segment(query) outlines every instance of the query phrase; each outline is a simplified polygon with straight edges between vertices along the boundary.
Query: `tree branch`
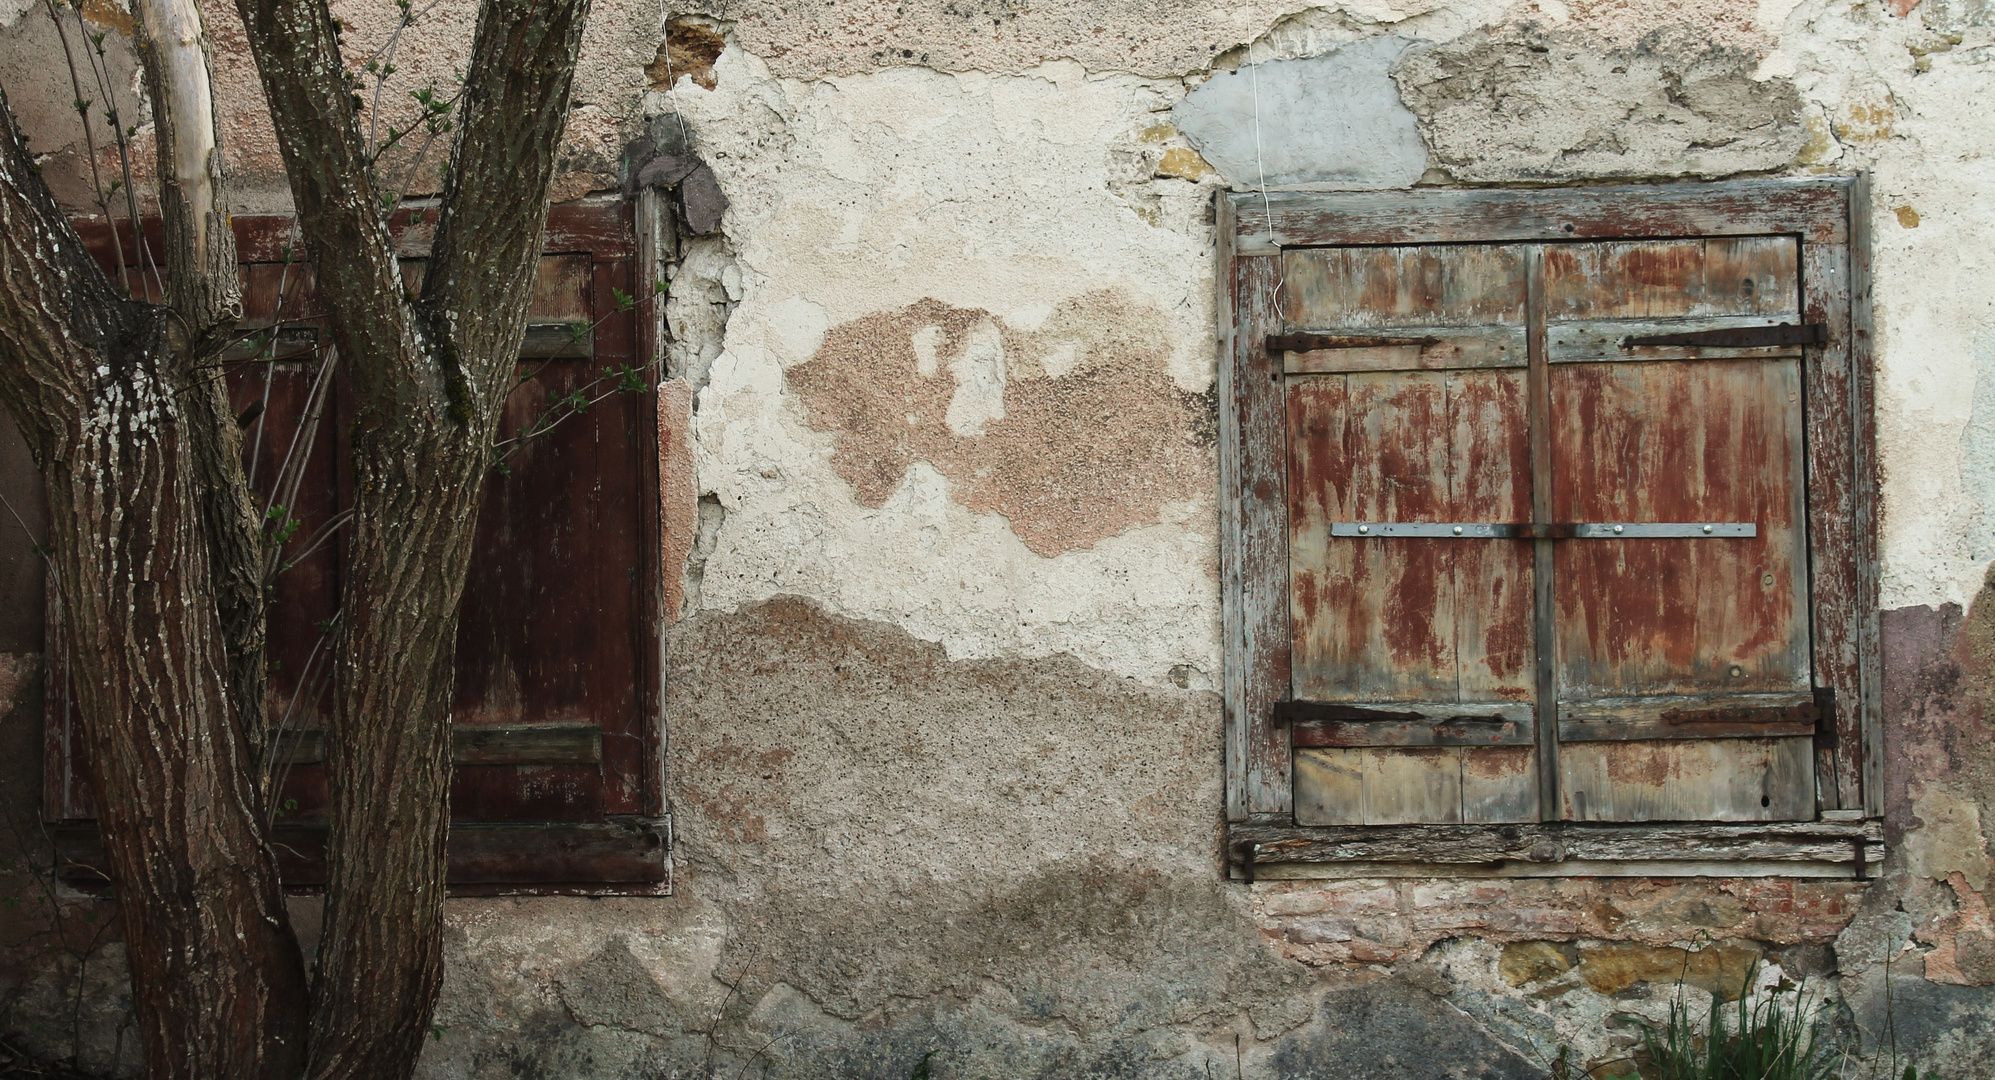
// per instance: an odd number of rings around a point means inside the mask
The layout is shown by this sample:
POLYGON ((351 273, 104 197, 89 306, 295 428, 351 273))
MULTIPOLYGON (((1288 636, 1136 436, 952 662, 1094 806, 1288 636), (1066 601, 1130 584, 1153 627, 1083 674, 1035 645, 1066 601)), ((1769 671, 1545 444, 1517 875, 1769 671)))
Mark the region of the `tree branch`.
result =
POLYGON ((357 99, 341 58, 337 28, 324 0, 237 0, 271 113, 308 252, 315 264, 318 290, 328 312, 332 339, 349 374, 361 412, 382 411, 389 415, 433 408, 435 396, 415 373, 422 369, 422 351, 369 167, 368 156, 356 119, 357 99))
POLYGON ((39 464, 63 453, 68 435, 60 419, 81 410, 89 357, 110 352, 109 347, 135 334, 140 307, 106 278, 63 216, 14 121, 4 90, 0 87, 0 286, 0 326, 7 327, 0 343, 0 396, 12 411, 39 464))
POLYGON ((558 147, 564 130, 575 63, 589 0, 485 0, 459 110, 459 126, 420 304, 441 336, 448 335, 468 395, 478 398, 478 413, 494 418, 508 391, 533 285, 558 147))
POLYGON ((254 753, 261 755, 267 724, 264 714, 266 612, 260 587, 259 518, 242 468, 241 436, 220 370, 207 361, 224 346, 241 310, 235 243, 221 197, 222 172, 206 37, 196 0, 138 0, 137 44, 152 103, 158 155, 159 194, 165 238, 166 301, 176 315, 190 441, 230 679, 231 700, 254 753))
POLYGON ((205 339, 233 324, 241 312, 234 239, 220 200, 222 172, 205 35, 200 12, 194 0, 137 0, 137 45, 151 98, 158 157, 159 192, 165 236, 167 300, 191 340, 205 339))

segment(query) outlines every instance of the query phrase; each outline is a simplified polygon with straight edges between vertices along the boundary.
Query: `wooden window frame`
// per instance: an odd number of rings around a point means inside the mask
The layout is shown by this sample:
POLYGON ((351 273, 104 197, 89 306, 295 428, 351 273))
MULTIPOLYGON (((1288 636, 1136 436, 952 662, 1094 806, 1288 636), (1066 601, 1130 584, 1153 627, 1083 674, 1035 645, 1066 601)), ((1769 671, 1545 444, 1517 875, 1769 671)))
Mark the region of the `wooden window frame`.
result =
POLYGON ((1868 180, 1860 176, 1548 189, 1429 189, 1387 192, 1220 193, 1216 198, 1216 309, 1219 343, 1221 527, 1227 847, 1228 870, 1236 877, 1804 876, 1865 878, 1883 859, 1878 594, 1868 180), (1279 359, 1265 348, 1268 336, 1284 333, 1276 308, 1282 249, 1306 246, 1556 242, 1785 234, 1801 239, 1804 320, 1828 325, 1827 341, 1804 352, 1809 577, 1815 681, 1834 690, 1834 723, 1816 744, 1819 821, 1791 823, 1575 823, 1303 827, 1294 823, 1290 735, 1271 715, 1290 687, 1286 433, 1279 359))
MULTIPOLYGON (((646 896, 672 893, 671 830, 664 775, 664 601, 657 424, 639 424, 637 492, 651 504, 640 512, 636 582, 642 625, 637 627, 638 711, 643 743, 638 812, 591 822, 461 822, 451 825, 447 857, 447 892, 453 896, 518 895, 646 896)), ((603 334, 622 338, 616 352, 652 360, 654 388, 642 396, 655 410, 663 347, 662 303, 628 315, 627 325, 610 321, 624 311, 614 293, 644 295, 639 285, 666 277, 657 200, 593 197, 550 207, 542 238, 541 255, 587 256, 594 285, 591 313, 598 325, 588 348, 603 334)), ((49 706, 46 710, 42 815, 56 847, 63 883, 84 892, 102 892, 110 878, 77 758, 58 629, 60 606, 50 591, 47 618, 49 706)), ((599 762, 602 737, 581 741, 543 725, 526 727, 456 728, 453 758, 461 765, 554 765, 599 762)), ((326 824, 279 821, 271 831, 286 892, 310 894, 324 889, 326 824)), ((300 243, 292 214, 233 216, 240 263, 286 262, 300 243)), ((398 212, 391 224, 395 253, 404 260, 428 256, 435 209, 421 200, 398 212)), ((90 218, 74 223, 102 264, 114 263, 113 250, 137 251, 129 225, 90 218)), ((296 732, 286 740, 283 760, 295 765, 320 760, 323 743, 318 732, 296 732)), ((527 347, 558 350, 575 344, 567 325, 529 325, 527 347)), ((164 243, 157 217, 143 219, 152 251, 164 243)))

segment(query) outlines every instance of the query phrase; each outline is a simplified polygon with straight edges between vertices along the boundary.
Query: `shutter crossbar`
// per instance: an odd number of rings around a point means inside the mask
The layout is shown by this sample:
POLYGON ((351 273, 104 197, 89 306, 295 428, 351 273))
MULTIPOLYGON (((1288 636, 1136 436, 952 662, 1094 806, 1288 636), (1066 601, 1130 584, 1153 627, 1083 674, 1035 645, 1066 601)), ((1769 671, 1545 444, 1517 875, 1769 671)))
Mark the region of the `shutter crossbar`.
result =
POLYGON ((1747 538, 1757 536, 1756 524, 1747 522, 1651 523, 1471 523, 1333 522, 1331 536, 1361 538, 1543 539, 1747 538))

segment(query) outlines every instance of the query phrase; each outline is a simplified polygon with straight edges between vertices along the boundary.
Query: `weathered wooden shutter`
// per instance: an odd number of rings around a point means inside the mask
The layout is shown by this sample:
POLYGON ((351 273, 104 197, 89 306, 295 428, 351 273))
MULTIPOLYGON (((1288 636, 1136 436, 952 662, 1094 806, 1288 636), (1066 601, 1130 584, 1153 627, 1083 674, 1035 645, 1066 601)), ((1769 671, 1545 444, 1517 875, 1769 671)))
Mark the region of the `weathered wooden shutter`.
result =
MULTIPOLYGON (((550 216, 520 373, 501 426, 502 441, 542 428, 503 452, 489 479, 461 615, 455 700, 450 885, 454 892, 656 892, 666 886, 660 765, 655 382, 647 360, 656 350, 633 303, 635 246, 627 206, 603 201, 556 207, 550 216), (555 402, 578 394, 591 404, 579 412, 555 402)), ((343 559, 337 516, 352 501, 343 442, 351 411, 343 376, 317 376, 325 329, 309 266, 288 217, 236 218, 247 329, 267 328, 236 350, 228 377, 235 406, 246 419, 245 455, 259 492, 297 523, 282 549, 269 630, 270 681, 266 712, 287 726, 275 762, 284 778, 278 848, 287 886, 308 888, 323 882, 326 625, 338 610, 343 559), (286 460, 305 462, 294 487, 271 489, 286 460)), ((95 837, 66 694, 51 695, 49 809, 85 875, 95 837)), ((393 230, 409 281, 419 282, 428 240, 425 213, 400 215, 393 230)), ((109 229, 85 230, 106 267, 115 261, 109 229)))
POLYGON ((1282 259, 1287 419, 1292 696, 1279 710, 1294 731, 1295 816, 1299 824, 1811 820, 1815 814, 1814 737, 1820 712, 1810 670, 1800 349, 1816 332, 1801 326, 1798 245, 1794 237, 1732 237, 1619 243, 1401 246, 1291 250, 1282 259))

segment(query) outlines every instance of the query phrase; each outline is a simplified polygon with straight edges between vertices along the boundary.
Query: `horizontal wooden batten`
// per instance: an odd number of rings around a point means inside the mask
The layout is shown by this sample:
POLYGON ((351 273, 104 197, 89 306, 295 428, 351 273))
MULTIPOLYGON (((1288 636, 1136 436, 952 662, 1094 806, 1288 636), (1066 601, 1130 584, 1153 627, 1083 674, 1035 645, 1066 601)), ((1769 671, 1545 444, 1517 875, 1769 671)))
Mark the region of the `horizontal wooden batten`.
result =
POLYGON ((1559 705, 1560 719, 1593 722, 1634 722, 1654 720, 1667 723, 1738 722, 1757 720, 1768 722, 1814 722, 1820 717, 1820 706, 1813 692, 1688 695, 1670 695, 1562 700, 1559 705))
POLYGON ((1447 746, 1520 746, 1534 744, 1535 730, 1531 723, 1493 718, 1462 718, 1453 720, 1425 721, 1308 721, 1293 724, 1293 745, 1298 748, 1327 748, 1447 746))
MULTIPOLYGON (((669 892, 668 826, 648 819, 613 819, 607 822, 566 824, 452 824, 448 836, 447 888, 453 896, 498 893, 624 895, 657 895, 669 892)), ((319 823, 280 823, 271 832, 284 889, 294 892, 312 892, 324 887, 327 826, 319 823)), ((60 864, 58 873, 66 885, 99 893, 109 889, 108 867, 95 823, 58 825, 51 828, 60 864)))
POLYGON ((1630 342, 1630 338, 1666 337, 1714 331, 1743 331, 1778 326, 1778 320, 1762 316, 1728 316, 1670 319, 1598 320, 1551 323, 1547 329, 1547 358, 1549 363, 1570 363, 1702 359, 1749 359, 1800 358, 1804 345, 1795 343, 1745 347, 1731 345, 1695 344, 1643 345, 1630 342))
POLYGON ((1307 827, 1235 823, 1228 828, 1228 856, 1235 873, 1244 877, 1294 878, 1444 876, 1773 876, 1868 877, 1884 861, 1882 822, 1875 819, 1850 821, 1655 824, 1569 823, 1307 827))
POLYGON ((593 329, 586 326, 578 327, 566 324, 530 324, 526 327, 519 355, 523 359, 590 359, 594 353, 593 329))
POLYGON ((1436 704, 1387 702, 1363 703, 1333 703, 1290 701, 1277 704, 1272 718, 1276 724, 1291 724, 1293 745, 1299 748, 1389 746, 1476 746, 1529 745, 1534 741, 1533 710, 1529 704, 1509 703, 1436 704))
MULTIPOLYGON (((542 243, 543 253, 586 252, 599 261, 629 258, 635 253, 636 240, 627 205, 617 198, 579 200, 549 208, 542 243)), ((231 217, 240 263, 304 262, 307 257, 295 216, 288 214, 242 215, 231 217)), ((127 266, 150 266, 141 254, 128 221, 93 216, 73 219, 74 227, 100 265, 112 266, 121 253, 127 266)), ((433 205, 418 204, 398 210, 391 220, 390 231, 396 255, 407 258, 426 257, 431 245, 437 212, 433 205)), ((164 240, 158 217, 142 218, 143 233, 154 262, 163 262, 164 240)))
MULTIPOLYGON (((602 728, 592 723, 562 723, 518 725, 453 725, 452 734, 454 765, 596 765, 602 762, 602 728)), ((324 732, 314 728, 287 732, 279 744, 278 762, 291 765, 316 764, 324 760, 325 749, 324 732)))
POLYGON ((1330 333, 1302 333, 1270 336, 1267 340, 1269 351, 1283 353, 1283 371, 1289 375, 1490 368, 1523 368, 1528 361, 1523 327, 1484 326, 1480 327, 1415 327, 1368 334, 1330 333))
POLYGON ((1659 720, 1608 722, 1575 722, 1562 719, 1559 724, 1559 738, 1562 743, 1688 739, 1763 738, 1790 736, 1811 736, 1817 732, 1815 721, 1754 721, 1675 723, 1659 720))
POLYGON ((1804 736, 1816 734, 1825 709, 1813 693, 1789 693, 1611 698, 1564 701, 1559 705, 1559 733, 1561 742, 1582 742, 1804 736))
POLYGON ((1845 243, 1847 178, 1735 181, 1720 184, 1621 185, 1572 189, 1432 189, 1386 192, 1233 194, 1236 253, 1255 256, 1298 246, 1541 241, 1794 234, 1814 243, 1845 243))

